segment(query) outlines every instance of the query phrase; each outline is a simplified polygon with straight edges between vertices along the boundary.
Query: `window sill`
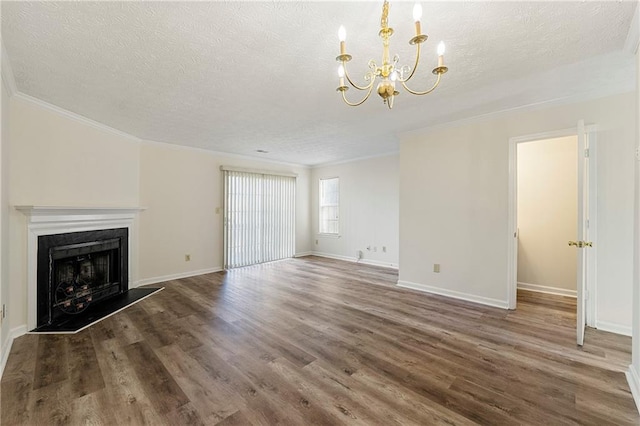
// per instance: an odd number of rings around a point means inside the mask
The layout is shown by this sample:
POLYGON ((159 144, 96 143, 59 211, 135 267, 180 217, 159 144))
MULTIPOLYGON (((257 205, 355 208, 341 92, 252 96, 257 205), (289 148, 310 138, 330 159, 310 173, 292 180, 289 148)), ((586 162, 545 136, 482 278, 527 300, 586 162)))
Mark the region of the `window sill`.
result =
POLYGON ((341 238, 341 235, 339 234, 317 234, 318 239, 319 238, 323 238, 336 239, 341 238))

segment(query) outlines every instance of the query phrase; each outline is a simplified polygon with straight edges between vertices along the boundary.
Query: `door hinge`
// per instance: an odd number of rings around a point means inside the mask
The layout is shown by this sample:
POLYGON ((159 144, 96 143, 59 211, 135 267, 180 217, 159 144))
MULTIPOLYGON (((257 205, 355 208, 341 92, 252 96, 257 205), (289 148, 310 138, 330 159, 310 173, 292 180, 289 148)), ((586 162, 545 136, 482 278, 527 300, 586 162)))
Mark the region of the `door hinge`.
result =
POLYGON ((640 147, 637 147, 635 150, 635 152, 636 160, 640 161, 640 147))
POLYGON ((587 158, 589 157, 589 150, 588 148, 584 150, 584 157, 587 158))

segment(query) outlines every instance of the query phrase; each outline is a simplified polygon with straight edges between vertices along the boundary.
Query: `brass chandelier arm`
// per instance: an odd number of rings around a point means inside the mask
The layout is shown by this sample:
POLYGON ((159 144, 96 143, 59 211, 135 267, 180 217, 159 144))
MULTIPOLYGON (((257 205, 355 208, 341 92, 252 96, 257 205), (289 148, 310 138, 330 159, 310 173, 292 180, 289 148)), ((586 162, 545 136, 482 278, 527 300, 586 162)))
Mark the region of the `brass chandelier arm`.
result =
POLYGON ((403 84, 411 79, 415 73, 418 67, 420 58, 421 48, 421 43, 416 43, 417 50, 416 53, 416 58, 414 66, 411 71, 410 75, 406 78, 405 79, 399 78, 397 79, 403 84))
MULTIPOLYGON (((371 75, 371 73, 367 73, 367 76, 371 76, 371 83, 365 86, 360 86, 354 83, 349 76, 346 66, 346 62, 343 62, 343 69, 344 67, 345 76, 350 85, 356 89, 359 90, 363 91, 368 90, 372 87, 375 81, 375 75, 371 75)), ((366 75, 365 78, 366 80, 366 75)))
POLYGON ((425 95, 430 93, 437 88, 438 84, 439 85, 442 73, 437 73, 437 78, 435 83, 431 88, 427 90, 422 92, 418 91, 414 91, 407 87, 405 81, 401 81, 401 83, 405 90, 414 95, 425 95))
POLYGON ((368 99, 372 92, 373 86, 373 80, 372 82, 369 86, 368 91, 365 97, 360 102, 352 103, 347 100, 345 94, 346 90, 341 90, 342 94, 342 97, 345 103, 350 106, 358 106, 362 104, 368 99))

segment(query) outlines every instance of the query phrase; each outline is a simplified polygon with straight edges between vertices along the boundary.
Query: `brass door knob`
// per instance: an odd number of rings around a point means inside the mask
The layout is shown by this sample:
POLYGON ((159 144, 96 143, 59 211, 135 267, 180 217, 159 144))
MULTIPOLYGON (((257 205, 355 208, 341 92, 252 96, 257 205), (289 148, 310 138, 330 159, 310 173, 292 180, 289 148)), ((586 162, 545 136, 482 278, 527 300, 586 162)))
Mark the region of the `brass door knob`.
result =
POLYGON ((578 241, 569 241, 568 244, 570 246, 575 246, 579 248, 588 247, 593 247, 592 244, 592 242, 578 241))

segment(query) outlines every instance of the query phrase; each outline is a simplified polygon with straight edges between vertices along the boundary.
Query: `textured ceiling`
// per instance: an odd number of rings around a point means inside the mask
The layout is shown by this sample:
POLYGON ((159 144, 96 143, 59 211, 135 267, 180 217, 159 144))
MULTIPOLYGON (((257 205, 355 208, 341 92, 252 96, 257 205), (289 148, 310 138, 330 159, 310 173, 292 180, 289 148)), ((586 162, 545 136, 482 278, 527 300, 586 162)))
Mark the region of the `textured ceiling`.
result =
MULTIPOLYGON (((348 66, 353 77, 363 74, 370 58, 380 59, 379 21, 382 1, 359 2, 1 2, 3 37, 18 88, 21 92, 144 139, 301 164, 312 165, 397 151, 398 133, 489 112, 558 99, 598 96, 634 89, 634 57, 622 51, 636 4, 630 1, 604 2, 423 2, 423 31, 431 37, 423 48, 422 75, 414 78, 415 90, 431 85, 437 41, 444 40, 447 46, 446 62, 450 69, 434 94, 421 97, 401 93, 390 112, 376 95, 358 109, 345 106, 337 93, 337 28, 343 23, 347 29, 347 49, 355 58, 348 66), (270 151, 259 155, 257 149, 270 151)), ((401 63, 411 64, 414 52, 407 42, 413 34, 412 2, 391 2, 389 23, 395 30, 390 50, 400 55, 401 63)))

